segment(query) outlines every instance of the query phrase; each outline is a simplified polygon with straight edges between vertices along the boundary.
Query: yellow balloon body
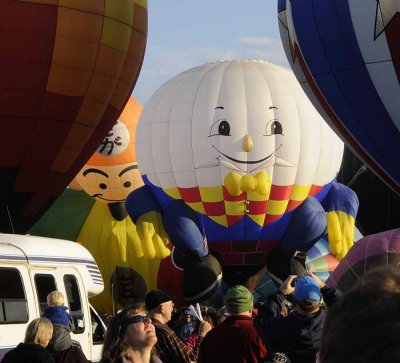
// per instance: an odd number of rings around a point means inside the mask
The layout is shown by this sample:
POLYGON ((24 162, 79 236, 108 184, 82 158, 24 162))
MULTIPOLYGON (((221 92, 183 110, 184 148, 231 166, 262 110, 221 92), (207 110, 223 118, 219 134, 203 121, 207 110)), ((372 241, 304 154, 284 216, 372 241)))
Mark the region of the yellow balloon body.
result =
POLYGON ((74 187, 77 182, 85 192, 97 199, 81 230, 77 240, 92 253, 101 271, 105 284, 105 288, 103 293, 91 299, 94 306, 100 313, 113 313, 113 307, 111 285, 111 278, 117 267, 130 267, 144 279, 148 290, 156 288, 160 258, 146 259, 140 251, 141 241, 134 225, 130 218, 126 217, 121 220, 116 220, 111 213, 109 206, 116 203, 124 210, 124 201, 130 192, 143 185, 142 177, 137 167, 134 142, 137 123, 142 110, 141 105, 131 96, 126 107, 113 128, 104 139, 93 156, 89 160, 74 179, 74 187))
POLYGON ((157 288, 157 277, 160 263, 160 259, 149 260, 144 258, 138 258, 136 250, 138 246, 141 242, 136 231, 136 227, 129 217, 125 218, 121 221, 118 221, 113 218, 108 208, 107 204, 96 201, 91 211, 82 228, 77 240, 91 252, 100 269, 105 284, 103 293, 91 298, 91 302, 98 312, 111 314, 113 310, 112 295, 110 283, 109 283, 116 266, 127 267, 131 267, 142 276, 146 283, 148 290, 157 288))

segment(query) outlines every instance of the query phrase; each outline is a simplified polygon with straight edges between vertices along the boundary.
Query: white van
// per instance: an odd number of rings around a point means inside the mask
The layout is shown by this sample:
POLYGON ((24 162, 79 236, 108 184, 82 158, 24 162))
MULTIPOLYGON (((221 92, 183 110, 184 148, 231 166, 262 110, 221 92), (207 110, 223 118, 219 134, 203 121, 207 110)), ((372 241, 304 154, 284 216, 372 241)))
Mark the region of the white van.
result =
POLYGON ((102 292, 104 287, 103 280, 98 267, 89 251, 78 243, 63 240, 23 235, 0 234, 0 361, 6 352, 14 347, 24 340, 25 332, 28 323, 41 315, 46 305, 47 294, 55 290, 61 291, 66 299, 65 305, 69 307, 69 312, 74 319, 75 329, 71 334, 72 339, 79 342, 87 358, 95 362, 100 361, 105 331, 104 323, 88 302, 88 298, 96 295, 102 292))

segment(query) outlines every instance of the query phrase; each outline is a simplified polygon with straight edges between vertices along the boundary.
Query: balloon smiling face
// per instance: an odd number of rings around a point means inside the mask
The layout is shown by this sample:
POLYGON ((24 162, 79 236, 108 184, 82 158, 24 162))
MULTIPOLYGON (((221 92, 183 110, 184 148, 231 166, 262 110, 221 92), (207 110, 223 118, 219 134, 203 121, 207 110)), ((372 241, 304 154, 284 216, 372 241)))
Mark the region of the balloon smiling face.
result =
POLYGON ((143 185, 143 182, 135 159, 134 140, 136 125, 138 119, 141 111, 141 106, 131 97, 119 120, 115 124, 111 131, 105 137, 95 153, 78 174, 76 178, 78 182, 86 193, 102 202, 109 203, 122 202, 126 199, 130 192, 143 185))
POLYGON ((260 225, 267 225, 298 205, 309 195, 314 195, 335 178, 340 165, 343 148, 342 143, 323 121, 306 97, 291 72, 286 69, 264 62, 248 61, 210 63, 187 71, 171 79, 152 96, 140 120, 136 142, 139 166, 149 185, 159 187, 171 197, 183 200, 194 209, 223 225, 230 225, 229 216, 235 216, 237 220, 246 215, 260 225))
POLYGON ((299 153, 299 140, 296 136, 296 127, 290 127, 290 122, 285 122, 285 109, 282 113, 277 106, 258 104, 264 100, 252 103, 253 100, 246 100, 245 108, 257 116, 258 121, 247 125, 247 130, 243 126, 241 120, 246 119, 246 115, 238 115, 236 108, 229 110, 224 106, 215 106, 215 121, 211 125, 209 135, 210 149, 215 155, 200 154, 210 160, 205 160, 203 165, 197 165, 199 170, 211 160, 215 160, 215 164, 223 166, 224 175, 223 184, 231 195, 238 196, 245 192, 255 192, 266 197, 270 194, 271 182, 271 175, 278 172, 278 167, 297 168, 299 153))

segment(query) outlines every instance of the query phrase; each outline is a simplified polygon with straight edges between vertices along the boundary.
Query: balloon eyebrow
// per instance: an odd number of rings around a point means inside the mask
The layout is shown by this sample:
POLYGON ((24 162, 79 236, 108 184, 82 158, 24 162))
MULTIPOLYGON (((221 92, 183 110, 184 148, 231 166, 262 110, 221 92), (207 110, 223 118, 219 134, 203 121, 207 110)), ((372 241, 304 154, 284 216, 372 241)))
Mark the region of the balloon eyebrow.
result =
POLYGON ((223 111, 224 107, 222 106, 218 106, 214 108, 217 109, 222 109, 223 111))
POLYGON ((269 108, 270 110, 273 109, 278 109, 278 108, 274 106, 270 106, 269 108))
POLYGON ((125 173, 129 171, 134 169, 138 169, 138 166, 136 165, 132 165, 130 166, 129 166, 122 170, 118 175, 120 177, 125 173))
POLYGON ((83 172, 83 176, 85 176, 89 173, 97 173, 102 175, 108 178, 108 174, 101 170, 95 168, 92 168, 88 169, 83 172))

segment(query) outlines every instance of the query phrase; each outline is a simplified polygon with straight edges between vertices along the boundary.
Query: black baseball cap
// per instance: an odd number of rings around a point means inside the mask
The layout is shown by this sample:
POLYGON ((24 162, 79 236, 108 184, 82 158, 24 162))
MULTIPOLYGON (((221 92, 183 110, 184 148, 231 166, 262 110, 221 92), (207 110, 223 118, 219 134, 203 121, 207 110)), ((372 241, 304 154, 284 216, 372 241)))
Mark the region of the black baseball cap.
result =
POLYGON ((174 298, 172 295, 165 291, 161 290, 152 290, 147 293, 145 300, 146 309, 148 310, 152 310, 160 305, 165 302, 173 300, 174 298))

